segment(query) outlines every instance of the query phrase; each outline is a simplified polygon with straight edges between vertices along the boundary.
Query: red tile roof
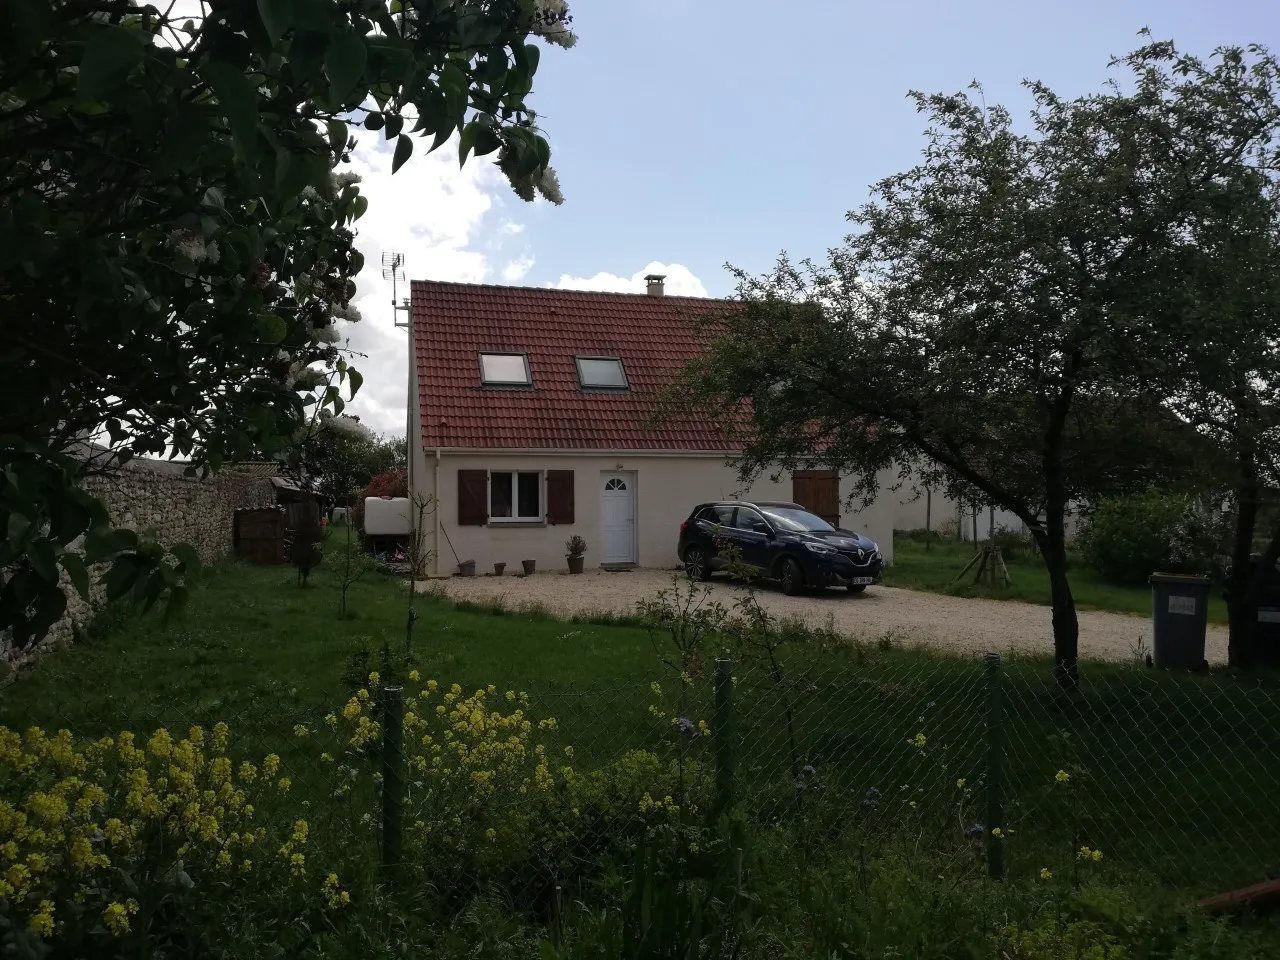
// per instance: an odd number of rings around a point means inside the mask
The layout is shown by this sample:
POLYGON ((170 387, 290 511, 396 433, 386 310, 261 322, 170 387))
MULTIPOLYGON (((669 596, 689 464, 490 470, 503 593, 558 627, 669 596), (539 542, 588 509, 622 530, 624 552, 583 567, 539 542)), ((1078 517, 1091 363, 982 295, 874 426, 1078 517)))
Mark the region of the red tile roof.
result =
POLYGON ((729 451, 722 427, 712 420, 685 416, 664 420, 653 428, 647 423, 664 389, 681 363, 700 350, 692 320, 733 308, 729 301, 684 297, 600 293, 533 288, 413 281, 411 287, 414 356, 417 368, 421 431, 424 447, 535 449, 729 451), (481 385, 478 356, 481 351, 527 353, 533 389, 486 388, 481 385), (628 392, 583 392, 578 380, 574 356, 620 356, 630 387, 628 392))

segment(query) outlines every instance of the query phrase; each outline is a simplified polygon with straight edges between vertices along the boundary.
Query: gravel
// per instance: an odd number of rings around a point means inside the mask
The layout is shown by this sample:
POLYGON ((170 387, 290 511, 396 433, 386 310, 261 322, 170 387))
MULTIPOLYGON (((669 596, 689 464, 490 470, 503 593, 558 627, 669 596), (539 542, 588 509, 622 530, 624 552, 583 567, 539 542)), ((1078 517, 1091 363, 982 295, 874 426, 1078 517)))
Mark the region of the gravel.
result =
MULTIPOLYGON (((781 618, 798 618, 815 627, 833 626, 838 633, 866 639, 890 636, 902 643, 961 653, 1020 651, 1043 654, 1053 649, 1050 608, 1018 602, 956 597, 878 586, 856 596, 841 590, 787 597, 768 584, 758 587, 759 598, 771 613, 781 618)), ((537 605, 559 616, 605 612, 633 613, 636 601, 652 597, 671 583, 672 571, 640 569, 618 572, 590 571, 577 577, 559 573, 496 577, 454 578, 421 584, 419 589, 436 590, 456 600, 498 601, 513 609, 537 605)), ((1079 611, 1080 655, 1086 659, 1130 660, 1139 648, 1151 649, 1151 625, 1148 618, 1112 612, 1079 611)), ((1206 649, 1206 658, 1215 665, 1226 661, 1227 630, 1210 624, 1206 649)), ((710 582, 716 599, 728 605, 743 593, 740 586, 717 578, 710 582)))

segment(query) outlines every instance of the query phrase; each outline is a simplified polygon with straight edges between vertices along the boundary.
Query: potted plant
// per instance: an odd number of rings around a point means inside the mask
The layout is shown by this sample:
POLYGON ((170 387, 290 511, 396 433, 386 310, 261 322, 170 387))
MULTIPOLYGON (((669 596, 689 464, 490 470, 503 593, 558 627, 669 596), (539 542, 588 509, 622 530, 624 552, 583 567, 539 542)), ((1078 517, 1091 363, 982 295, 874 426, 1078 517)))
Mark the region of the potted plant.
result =
POLYGON ((566 542, 566 546, 568 567, 571 574, 582 574, 584 569, 584 557, 587 547, 586 541, 580 535, 574 535, 566 542))
POLYGON ((522 560, 522 565, 525 576, 530 576, 534 574, 536 567, 536 560, 532 559, 522 560))
POLYGON ((499 577, 503 576, 506 564, 503 562, 494 562, 494 575, 499 577))

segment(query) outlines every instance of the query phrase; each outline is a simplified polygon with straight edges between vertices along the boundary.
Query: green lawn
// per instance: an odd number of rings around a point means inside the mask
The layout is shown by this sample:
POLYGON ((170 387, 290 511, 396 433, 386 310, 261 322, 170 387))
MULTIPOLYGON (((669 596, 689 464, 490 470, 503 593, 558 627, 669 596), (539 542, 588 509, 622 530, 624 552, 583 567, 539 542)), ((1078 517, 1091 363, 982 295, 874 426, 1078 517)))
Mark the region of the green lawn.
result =
MULTIPOLYGON (((1031 871, 1083 838, 1108 850, 1110 868, 1139 871, 1163 884, 1200 890, 1261 879, 1280 864, 1280 769, 1280 695, 1273 684, 1220 672, 1204 677, 1169 677, 1126 665, 1086 663, 1082 691, 1066 698, 1050 682, 1048 661, 1030 658, 1007 661, 1003 671, 1005 816, 1022 834, 1010 857, 1014 870, 1031 871), (1058 768, 1075 770, 1075 792, 1068 797, 1053 781, 1058 768)), ((307 589, 296 587, 291 570, 229 564, 209 572, 176 623, 131 617, 48 659, 0 692, 0 724, 66 726, 84 735, 229 720, 237 740, 254 753, 279 752, 299 785, 322 806, 329 787, 308 751, 317 748, 290 740, 294 723, 320 730, 323 715, 350 695, 341 680, 355 649, 403 644, 407 594, 399 581, 377 575, 351 588, 353 619, 338 620, 334 570, 321 567, 307 589)), ((987 776, 989 692, 980 662, 810 637, 783 651, 788 682, 781 687, 745 658, 735 666, 739 783, 748 808, 767 821, 793 806, 794 769, 813 765, 816 790, 842 817, 871 815, 862 802, 872 788, 883 798, 874 815, 895 811, 894 822, 957 802, 956 780, 978 785, 987 776), (926 734, 927 754, 906 745, 918 733, 926 734)), ((581 622, 457 607, 441 599, 419 597, 413 650, 424 678, 529 690, 537 716, 555 715, 561 723, 556 738, 588 766, 606 762, 635 747, 660 748, 671 733, 648 715, 650 680, 661 680, 669 692, 680 685, 644 630, 638 626, 581 622)), ((699 683, 686 709, 693 716, 713 718, 709 683, 699 683)), ((972 801, 952 817, 981 822, 982 808, 972 801)), ((948 553, 940 550, 925 561, 940 569, 948 553)))
MULTIPOLYGON (((1050 593, 1047 573, 1038 557, 1005 558, 1012 584, 1005 588, 979 587, 972 582, 972 571, 958 584, 956 579, 974 554, 972 545, 949 540, 934 541, 928 548, 920 541, 898 536, 894 542, 894 563, 885 573, 885 583, 894 586, 958 596, 976 596, 1050 605, 1050 593)), ((1077 608, 1084 610, 1105 610, 1149 616, 1151 608, 1150 590, 1145 587, 1121 587, 1102 582, 1094 571, 1073 559, 1070 581, 1077 608)), ((1224 624, 1228 621, 1226 605, 1218 589, 1210 602, 1209 617, 1211 622, 1224 624)))

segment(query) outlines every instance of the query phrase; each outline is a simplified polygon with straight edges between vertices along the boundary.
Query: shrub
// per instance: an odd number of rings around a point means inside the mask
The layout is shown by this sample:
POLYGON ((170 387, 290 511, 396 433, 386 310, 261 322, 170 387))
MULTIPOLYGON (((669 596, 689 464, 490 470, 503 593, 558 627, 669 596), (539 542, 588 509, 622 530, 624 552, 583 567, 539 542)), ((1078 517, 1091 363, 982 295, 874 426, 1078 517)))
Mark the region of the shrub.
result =
POLYGON ((1154 490, 1102 501, 1094 508, 1079 536, 1078 543, 1085 561, 1108 582, 1121 585, 1142 585, 1153 572, 1202 573, 1211 571, 1217 547, 1206 534, 1205 527, 1191 498, 1154 490))
MULTIPOLYGON (((496 883, 514 896, 529 895, 552 877, 562 880, 596 866, 609 852, 643 834, 646 829, 695 811, 700 803, 697 786, 705 781, 698 763, 665 761, 650 751, 630 751, 600 769, 584 771, 575 758, 573 747, 559 740, 557 719, 532 715, 527 694, 488 686, 467 695, 457 683, 447 689, 433 679, 422 684, 416 670, 408 678, 419 692, 405 700, 404 733, 408 786, 404 817, 406 862, 430 888, 451 896, 496 883)), ((364 688, 325 720, 346 741, 351 772, 369 768, 362 758, 380 744, 381 728, 371 696, 364 688)), ((338 789, 348 792, 358 786, 348 783, 338 789)))
POLYGON ((996 527, 991 539, 992 544, 1000 549, 1003 557, 1008 560, 1036 559, 1038 550, 1032 535, 1028 532, 1004 526, 996 527))
POLYGON ((273 908, 278 916, 303 918, 315 910, 342 908, 350 899, 336 879, 308 860, 308 822, 289 815, 288 780, 279 776, 279 756, 235 763, 228 753, 229 729, 220 722, 208 733, 197 725, 179 740, 160 727, 140 745, 129 731, 81 745, 66 729, 50 736, 35 726, 23 734, 0 726, 0 954, 82 956, 150 955, 150 947, 181 939, 195 955, 215 950, 224 934, 225 914, 250 902, 260 922, 273 908), (211 895, 216 890, 243 892, 245 897, 211 895))

